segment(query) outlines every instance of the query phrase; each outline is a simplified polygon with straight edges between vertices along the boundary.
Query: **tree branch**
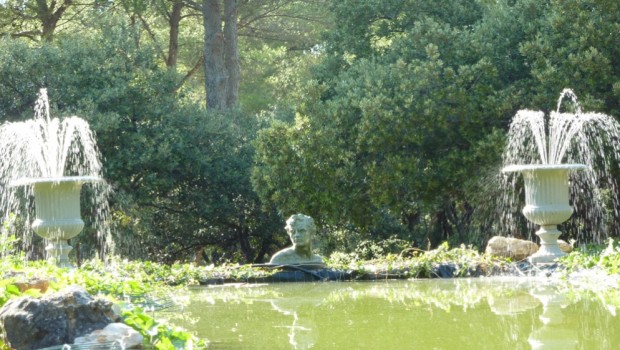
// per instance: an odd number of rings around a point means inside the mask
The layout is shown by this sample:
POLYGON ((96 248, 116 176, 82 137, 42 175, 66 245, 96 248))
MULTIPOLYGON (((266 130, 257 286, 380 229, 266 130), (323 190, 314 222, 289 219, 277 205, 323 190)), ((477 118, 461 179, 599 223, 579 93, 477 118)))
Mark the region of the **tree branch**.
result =
POLYGON ((177 93, 180 88, 184 85, 186 81, 190 78, 201 68, 204 63, 204 54, 201 53, 201 54, 194 66, 187 72, 181 80, 180 82, 174 90, 174 93, 177 93))
POLYGON ((158 43, 155 35, 150 26, 142 16, 142 15, 138 14, 138 17, 141 22, 144 26, 145 29, 149 35, 149 36, 153 42, 159 53, 159 54, 165 63, 168 59, 166 54, 158 43))

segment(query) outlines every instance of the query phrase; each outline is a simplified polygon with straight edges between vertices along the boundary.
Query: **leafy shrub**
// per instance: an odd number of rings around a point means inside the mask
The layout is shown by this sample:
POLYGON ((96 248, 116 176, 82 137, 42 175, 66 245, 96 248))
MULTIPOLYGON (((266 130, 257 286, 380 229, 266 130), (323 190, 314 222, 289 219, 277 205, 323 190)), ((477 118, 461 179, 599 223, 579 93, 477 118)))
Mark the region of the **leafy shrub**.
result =
POLYGON ((367 260, 380 258, 395 254, 398 255, 406 249, 410 247, 410 242, 393 236, 392 237, 376 242, 369 240, 362 241, 355 249, 354 254, 359 260, 367 260))
POLYGON ((591 244, 580 247, 561 260, 561 264, 566 267, 567 273, 585 269, 591 269, 596 268, 601 269, 610 275, 620 273, 620 243, 610 237, 606 245, 597 245, 591 244))

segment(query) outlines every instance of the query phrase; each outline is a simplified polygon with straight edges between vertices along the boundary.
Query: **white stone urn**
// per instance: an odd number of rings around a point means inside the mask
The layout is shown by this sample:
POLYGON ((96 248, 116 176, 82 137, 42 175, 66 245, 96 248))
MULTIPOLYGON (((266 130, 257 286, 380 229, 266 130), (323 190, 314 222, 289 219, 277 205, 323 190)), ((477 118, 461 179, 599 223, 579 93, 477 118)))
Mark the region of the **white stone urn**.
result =
POLYGON ((525 206, 522 212, 528 220, 541 226, 536 233, 540 239, 540 249, 527 259, 532 263, 550 263, 566 254, 560 248, 557 241, 561 233, 556 226, 571 218, 574 209, 569 205, 569 171, 586 169, 586 165, 578 164, 536 165, 511 165, 504 168, 501 172, 519 172, 523 175, 525 188, 525 206))
POLYGON ((84 227, 84 223, 81 217, 80 206, 80 194, 83 183, 103 181, 100 177, 90 176, 68 176, 70 177, 22 179, 14 182, 12 186, 27 185, 32 185, 35 202, 35 219, 31 226, 34 232, 46 240, 47 259, 58 266, 63 267, 72 267, 67 254, 73 249, 68 243, 68 240, 78 235, 84 227))

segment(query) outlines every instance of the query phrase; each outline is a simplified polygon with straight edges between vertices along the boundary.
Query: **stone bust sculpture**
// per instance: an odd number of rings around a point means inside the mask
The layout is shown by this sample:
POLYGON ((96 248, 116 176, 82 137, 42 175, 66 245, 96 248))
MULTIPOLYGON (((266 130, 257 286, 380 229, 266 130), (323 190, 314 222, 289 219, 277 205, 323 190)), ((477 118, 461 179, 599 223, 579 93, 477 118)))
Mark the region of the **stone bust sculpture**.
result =
POLYGON ((294 246, 282 250, 273 255, 270 261, 271 264, 323 264, 322 257, 312 252, 312 239, 317 230, 313 219, 309 216, 302 214, 294 214, 286 222, 285 228, 294 246))

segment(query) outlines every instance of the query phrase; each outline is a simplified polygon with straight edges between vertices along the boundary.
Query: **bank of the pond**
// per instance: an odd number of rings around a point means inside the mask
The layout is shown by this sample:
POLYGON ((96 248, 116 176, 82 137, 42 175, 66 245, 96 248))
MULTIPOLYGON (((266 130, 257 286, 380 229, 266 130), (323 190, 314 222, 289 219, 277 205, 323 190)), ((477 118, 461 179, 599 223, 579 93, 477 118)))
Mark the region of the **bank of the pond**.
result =
POLYGON ((596 269, 612 275, 620 273, 620 248, 617 242, 610 240, 607 245, 590 245, 581 247, 553 264, 530 264, 527 260, 517 261, 480 253, 472 247, 463 246, 451 248, 445 243, 434 250, 425 251, 417 250, 398 255, 391 255, 371 260, 360 260, 351 255, 343 254, 334 254, 327 259, 324 268, 289 265, 289 266, 261 264, 209 266, 189 268, 185 267, 185 272, 192 276, 184 275, 183 280, 191 279, 200 284, 206 285, 230 283, 260 283, 318 281, 343 281, 424 278, 450 278, 507 276, 548 276, 552 274, 566 277, 577 271, 596 269))
POLYGON ((326 268, 308 268, 302 265, 276 265, 272 266, 260 265, 253 265, 249 267, 251 272, 245 277, 236 277, 212 275, 198 281, 202 285, 209 285, 231 283, 269 283, 292 282, 315 282, 338 281, 364 281, 394 279, 425 278, 444 278, 467 277, 476 277, 508 274, 512 268, 499 267, 475 266, 462 267, 454 263, 441 263, 434 264, 423 271, 414 271, 408 267, 392 267, 388 269, 377 268, 376 265, 369 265, 362 269, 352 269, 342 270, 326 268))
POLYGON ((468 278, 502 276, 528 277, 537 276, 548 276, 565 273, 567 267, 559 263, 537 265, 524 261, 514 263, 503 261, 499 261, 494 264, 462 265, 452 262, 434 263, 421 269, 417 268, 413 269, 404 262, 396 266, 392 265, 388 267, 378 262, 367 264, 363 268, 342 270, 330 268, 307 267, 303 265, 275 265, 263 264, 240 267, 247 271, 242 277, 233 273, 209 274, 209 278, 199 278, 199 285, 220 285, 230 283, 269 283, 347 281, 369 281, 386 280, 450 278, 468 278))
POLYGON ((472 247, 461 246, 456 248, 450 248, 446 243, 436 249, 427 251, 417 250, 411 250, 398 255, 389 255, 371 260, 360 260, 353 255, 340 253, 332 254, 325 262, 325 266, 319 269, 315 266, 258 264, 210 266, 199 268, 194 278, 201 284, 216 284, 245 282, 250 283, 292 282, 309 281, 343 281, 366 280, 424 278, 478 277, 509 273, 515 267, 509 260, 502 258, 482 254, 472 247))

